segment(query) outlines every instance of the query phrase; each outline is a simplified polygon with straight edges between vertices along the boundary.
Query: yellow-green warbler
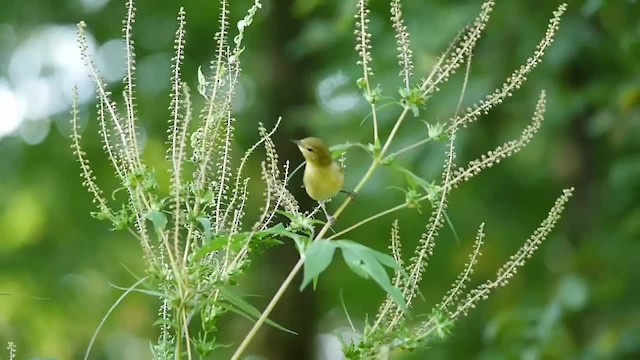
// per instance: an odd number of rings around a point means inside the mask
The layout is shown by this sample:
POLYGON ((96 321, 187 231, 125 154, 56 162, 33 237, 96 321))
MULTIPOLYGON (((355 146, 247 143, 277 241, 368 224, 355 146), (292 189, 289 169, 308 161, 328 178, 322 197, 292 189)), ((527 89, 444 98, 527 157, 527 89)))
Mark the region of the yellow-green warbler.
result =
POLYGON ((356 195, 352 192, 347 192, 342 189, 344 182, 344 174, 340 165, 333 161, 329 150, 322 139, 314 137, 308 137, 300 140, 291 140, 296 144, 306 160, 306 164, 304 172, 303 181, 306 192, 313 199, 318 201, 329 221, 333 223, 333 218, 328 214, 324 206, 324 202, 335 196, 339 192, 346 192, 353 198, 356 195))

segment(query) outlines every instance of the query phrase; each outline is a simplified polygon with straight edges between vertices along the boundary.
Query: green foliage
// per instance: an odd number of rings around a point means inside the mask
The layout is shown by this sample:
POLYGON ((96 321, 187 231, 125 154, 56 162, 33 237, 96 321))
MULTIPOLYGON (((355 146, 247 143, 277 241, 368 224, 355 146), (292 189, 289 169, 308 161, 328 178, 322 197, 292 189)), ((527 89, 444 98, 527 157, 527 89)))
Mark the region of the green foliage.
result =
POLYGON ((321 273, 327 269, 331 262, 336 249, 341 249, 344 261, 354 273, 365 279, 372 279, 402 308, 406 310, 406 304, 399 289, 393 286, 384 268, 385 266, 395 270, 400 270, 399 266, 396 262, 393 257, 370 248, 361 244, 348 240, 334 240, 330 241, 320 240, 313 243, 309 246, 304 254, 305 261, 304 266, 304 275, 300 290, 302 290, 313 281, 315 282, 321 273))
POLYGON ((233 251, 240 251, 248 242, 252 243, 248 246, 253 249, 259 249, 282 244, 283 242, 277 239, 276 236, 287 237, 297 242, 301 240, 301 236, 295 233, 286 230, 281 223, 270 228, 260 231, 243 232, 232 234, 219 233, 208 241, 195 252, 192 261, 198 261, 204 258, 208 255, 224 249, 226 247, 233 251))
MULTIPOLYGON (((498 291, 453 328, 454 336, 406 345, 413 353, 380 345, 378 355, 404 359, 513 358, 637 358, 640 350, 633 315, 637 310, 635 279, 640 276, 636 262, 640 216, 638 119, 640 106, 637 76, 640 39, 637 35, 637 4, 623 1, 579 1, 570 5, 557 37, 525 84, 488 113, 456 132, 456 170, 525 128, 527 114, 541 88, 546 88, 549 102, 544 128, 524 150, 453 189, 441 218, 454 222, 461 245, 450 242, 449 229, 441 229, 411 312, 415 315, 391 334, 407 338, 418 323, 434 312, 425 306, 439 302, 472 252, 474 227, 486 220, 487 244, 467 286, 469 290, 484 280, 518 247, 559 186, 578 185, 565 219, 505 290, 498 291)), ((73 39, 69 40, 68 23, 84 17, 90 27, 90 41, 121 115, 129 104, 118 99, 125 89, 115 70, 126 70, 124 55, 113 52, 125 9, 114 2, 68 1, 42 2, 25 13, 22 1, 8 0, 0 16, 0 101, 3 105, 0 147, 0 187, 1 305, 4 326, 0 326, 0 340, 14 340, 21 357, 81 358, 93 329, 119 294, 109 283, 129 283, 148 273, 136 234, 131 233, 141 215, 156 251, 160 247, 153 223, 129 204, 129 195, 111 163, 98 135, 100 112, 108 113, 109 105, 96 101, 74 65, 73 39), (104 189, 109 208, 94 204, 79 185, 75 163, 66 151, 68 97, 57 97, 76 80, 80 88, 78 129, 97 184, 104 189), (12 116, 28 118, 9 135, 12 116), (90 212, 105 221, 91 221, 90 212)), ((285 115, 279 141, 305 133, 324 138, 329 143, 372 143, 368 152, 353 147, 343 154, 348 191, 377 152, 371 134, 373 112, 355 84, 360 67, 351 67, 355 2, 296 0, 290 10, 277 1, 258 13, 245 35, 242 59, 242 91, 237 93, 233 114, 237 121, 230 169, 235 169, 243 154, 259 138, 252 131, 262 120, 270 130, 278 115, 285 115), (323 83, 339 84, 333 93, 319 97, 323 83)), ((137 20, 131 34, 137 43, 134 86, 137 140, 144 165, 156 172, 160 199, 167 197, 171 154, 163 146, 170 95, 176 86, 185 102, 190 85, 195 113, 189 126, 183 173, 187 179, 193 167, 192 151, 201 158, 203 132, 193 132, 197 150, 191 147, 191 131, 199 127, 196 116, 213 91, 217 64, 207 62, 219 49, 210 31, 218 12, 209 1, 185 3, 188 24, 180 82, 164 81, 173 75, 167 50, 176 25, 176 3, 137 2, 137 20)), ((499 2, 476 48, 463 100, 457 103, 461 70, 427 99, 417 119, 410 109, 385 157, 437 187, 453 114, 462 115, 522 65, 537 43, 556 2, 499 2), (440 140, 432 139, 426 123, 441 124, 440 140)), ((481 2, 393 2, 370 1, 372 89, 379 87, 385 96, 375 105, 381 140, 392 131, 401 100, 397 88, 413 88, 428 77, 455 34, 466 25, 471 25, 481 2)), ((408 264, 432 209, 421 188, 410 190, 404 174, 381 167, 333 226, 338 236, 329 232, 323 237, 352 239, 384 252, 384 227, 392 222, 402 225, 402 260, 408 264)), ((175 329, 159 334, 173 319, 145 327, 164 317, 158 290, 142 296, 140 290, 125 298, 101 330, 91 357, 110 359, 150 358, 148 338, 158 337, 156 358, 175 359, 175 329)), ((306 328, 342 331, 340 321, 331 310, 343 288, 356 341, 375 320, 376 284, 340 270, 322 273, 317 294, 285 296, 277 306, 279 322, 297 331, 303 328, 286 317, 307 306, 304 300, 313 295, 316 310, 302 319, 306 328)), ((242 338, 241 325, 251 325, 233 312, 201 325, 197 314, 189 326, 194 359, 212 345, 214 358, 227 358, 242 338)), ((231 290, 271 297, 283 260, 268 250, 258 262, 254 251, 231 290)), ((202 201, 199 208, 181 206, 201 245, 214 238, 217 224, 202 207, 216 208, 219 189, 208 183, 198 188, 183 189, 179 197, 202 201)), ((245 354, 287 358, 285 352, 311 342, 309 331, 296 337, 264 326, 245 354)), ((242 233, 251 230, 262 203, 260 176, 261 145, 247 161, 243 177, 251 177, 242 233)), ((229 3, 228 45, 252 1, 229 3)), ((302 212, 284 225, 310 239, 306 230, 293 229, 293 222, 308 227, 313 218, 302 212)), ((208 255, 201 271, 224 263, 219 250, 208 255)), ((170 201, 159 209, 167 216, 166 230, 174 227, 170 201)), ((282 159, 298 159, 286 145, 277 145, 282 159)), ((301 184, 291 170, 287 182, 295 195, 301 184)), ((153 264, 149 274, 164 279, 163 267, 153 264)), ((223 78, 230 72, 222 65, 218 74, 223 78)), ((124 143, 109 133, 113 145, 124 143)), ((316 221, 314 235, 324 225, 316 221)), ((343 335, 344 342, 352 342, 353 336, 343 335)), ((193 278, 203 272, 188 270, 193 278)), ((340 206, 334 199, 329 210, 340 206)))
MULTIPOLYGON (((208 78, 198 70, 198 90, 206 100, 199 118, 194 118, 188 86, 181 80, 181 67, 184 57, 186 12, 181 8, 178 14, 178 27, 175 37, 175 55, 172 66, 172 89, 167 156, 170 179, 169 189, 161 189, 153 169, 143 162, 138 144, 138 130, 134 91, 135 61, 132 34, 135 12, 133 1, 128 1, 124 28, 124 38, 128 51, 124 98, 126 113, 120 114, 89 54, 84 22, 79 24, 78 33, 81 54, 98 89, 100 133, 106 152, 127 199, 119 205, 121 210, 114 210, 98 185, 80 144, 76 92, 73 113, 73 148, 80 164, 83 178, 98 207, 95 217, 112 223, 115 230, 127 230, 140 240, 152 289, 144 292, 160 298, 163 304, 157 325, 161 327, 161 334, 153 350, 155 358, 183 357, 192 358, 192 350, 204 357, 222 345, 216 343, 217 319, 226 312, 232 312, 250 319, 260 318, 260 312, 227 288, 233 285, 249 263, 249 253, 283 243, 277 238, 288 237, 301 244, 301 236, 288 230, 281 224, 268 227, 275 215, 281 209, 298 215, 297 205, 281 178, 273 143, 269 138, 273 133, 260 126, 261 139, 245 153, 239 166, 233 169, 231 161, 234 119, 231 115, 235 90, 238 81, 244 34, 261 5, 257 0, 244 17, 237 24, 237 31, 231 49, 227 44, 229 19, 226 0, 221 2, 220 30, 216 36, 218 50, 208 78), (263 182, 266 189, 264 211, 250 230, 242 230, 250 180, 242 173, 255 148, 265 144, 267 157, 263 164, 263 182), (200 318, 202 325, 197 334, 190 334, 193 318, 200 318), (147 219, 153 232, 148 232, 147 219)), ((262 319, 269 325, 289 331, 268 319, 262 319)), ((114 306, 128 293, 129 289, 114 306)))
POLYGON ((401 104, 411 110, 414 117, 419 116, 419 109, 425 106, 426 102, 426 98, 424 93, 422 89, 418 87, 414 87, 410 89, 404 88, 400 88, 399 93, 401 97, 401 104))
MULTIPOLYGON (((136 7, 129 0, 123 29, 128 53, 123 98, 126 112, 121 115, 89 54, 84 22, 78 25, 80 52, 97 87, 99 103, 98 119, 104 148, 127 199, 116 205, 103 196, 80 143, 78 106, 74 104, 72 146, 79 162, 84 183, 98 207, 95 217, 110 221, 116 229, 127 230, 140 240, 150 281, 148 293, 162 301, 157 325, 161 334, 153 348, 154 358, 193 358, 193 352, 206 357, 222 346, 216 339, 219 317, 228 312, 256 321, 231 358, 238 360, 262 325, 266 323, 278 329, 295 334, 267 318, 298 271, 304 269, 301 290, 319 278, 332 262, 337 248, 350 270, 362 278, 373 280, 387 295, 372 323, 367 323, 355 342, 343 343, 347 358, 388 358, 396 348, 413 350, 428 343, 431 338, 447 338, 454 323, 494 289, 505 285, 553 229, 573 191, 565 190, 540 226, 492 279, 467 292, 466 286, 481 254, 485 224, 480 225, 469 261, 440 304, 426 314, 426 319, 413 324, 408 321, 409 310, 420 293, 418 289, 444 223, 448 224, 459 243, 458 235, 447 212, 448 196, 454 189, 482 171, 524 149, 540 127, 546 106, 546 95, 542 91, 530 125, 516 138, 461 167, 455 166, 457 133, 518 90, 552 41, 565 5, 560 5, 534 55, 495 91, 469 108, 459 112, 467 84, 473 51, 488 21, 494 2, 485 1, 476 20, 441 56, 428 77, 414 84, 411 80, 414 60, 400 0, 391 1, 392 26, 395 32, 402 85, 397 101, 402 109, 388 135, 382 137, 379 128, 382 87, 373 83, 373 62, 368 1, 361 0, 357 3, 355 41, 363 76, 356 82, 370 108, 373 137, 369 143, 347 143, 333 148, 333 155, 342 159, 353 146, 364 149, 372 159, 369 168, 331 219, 337 219, 382 164, 403 174, 407 182, 405 202, 363 220, 331 236, 326 235, 334 221, 324 223, 314 217, 317 211, 303 214, 289 188, 289 162, 281 166, 276 148, 271 138, 279 123, 270 131, 259 124, 260 139, 246 151, 237 165, 232 161, 236 121, 232 114, 241 68, 240 57, 244 50, 244 33, 262 6, 258 0, 236 24, 237 32, 229 45, 229 2, 222 0, 215 54, 207 75, 198 67, 196 88, 205 100, 198 116, 194 116, 189 87, 182 79, 181 68, 184 58, 186 12, 179 10, 172 69, 170 112, 167 146, 169 189, 162 189, 153 168, 144 162, 140 152, 135 97, 135 55, 131 36, 136 7), (256 254, 267 247, 284 244, 283 238, 291 239, 302 256, 262 313, 231 290, 251 263, 249 254, 256 254), (402 259, 398 221, 391 228, 391 256, 350 240, 339 240, 340 236, 386 214, 405 208, 419 209, 422 201, 430 201, 432 212, 411 258, 406 264, 402 259), (411 118, 415 121, 430 99, 463 63, 467 68, 457 110, 447 123, 427 123, 427 137, 392 153, 390 149, 402 125, 411 118), (447 141, 441 178, 428 180, 401 164, 398 155, 432 141, 447 141), (262 197, 261 213, 250 228, 246 228, 250 180, 243 172, 257 148, 264 148, 265 158, 261 163, 262 197), (273 223, 277 213, 285 216, 290 224, 273 223), (201 321, 199 328, 192 324, 193 318, 201 321), (393 278, 387 274, 386 267, 394 271, 393 278)), ((131 292, 128 288, 114 306, 131 292)))

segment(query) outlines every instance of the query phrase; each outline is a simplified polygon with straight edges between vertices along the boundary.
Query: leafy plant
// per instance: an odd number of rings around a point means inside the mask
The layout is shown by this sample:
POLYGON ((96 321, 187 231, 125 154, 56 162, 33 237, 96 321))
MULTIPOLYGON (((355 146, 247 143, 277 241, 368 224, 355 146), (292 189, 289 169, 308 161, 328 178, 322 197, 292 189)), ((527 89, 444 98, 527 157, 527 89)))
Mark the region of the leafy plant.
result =
MULTIPOLYGON (((530 125, 516 138, 461 166, 455 165, 457 133, 473 123, 519 89, 551 43, 566 5, 559 6, 534 54, 496 90, 467 109, 460 109, 471 67, 473 51, 490 17, 495 2, 485 1, 475 22, 464 30, 445 51, 429 75, 417 81, 413 80, 413 54, 400 0, 391 1, 391 19, 397 44, 400 84, 396 103, 400 112, 388 136, 381 135, 378 120, 382 90, 374 81, 368 1, 359 0, 356 9, 356 47, 363 76, 356 82, 370 108, 372 138, 369 144, 350 143, 333 148, 334 155, 342 156, 351 148, 365 149, 372 161, 353 191, 358 194, 382 165, 402 173, 406 180, 405 201, 366 218, 329 236, 329 225, 316 218, 317 209, 303 213, 288 188, 291 174, 289 161, 281 165, 272 137, 281 120, 270 131, 259 125, 260 140, 241 155, 238 166, 232 166, 235 120, 231 112, 240 74, 244 35, 262 4, 257 0, 236 25, 237 32, 230 43, 229 1, 222 0, 214 59, 207 70, 199 69, 197 91, 205 100, 202 108, 194 112, 189 86, 182 80, 181 67, 184 60, 186 13, 179 9, 172 71, 167 146, 170 189, 161 189, 154 170, 142 161, 135 93, 135 54, 131 37, 136 12, 133 0, 128 1, 123 31, 128 56, 123 99, 125 112, 121 112, 91 59, 85 35, 85 22, 78 24, 78 37, 82 55, 97 88, 97 116, 102 144, 121 187, 109 200, 98 184, 82 146, 78 122, 77 89, 74 94, 72 147, 78 159, 85 186, 93 196, 97 208, 94 217, 111 222, 115 230, 127 230, 140 241, 147 274, 125 291, 109 312, 130 292, 138 291, 160 299, 159 319, 160 335, 152 350, 155 359, 204 357, 223 346, 216 341, 219 317, 229 311, 256 322, 231 357, 238 360, 263 323, 291 332, 267 318, 301 269, 304 273, 301 289, 316 281, 331 263, 337 248, 351 271, 378 284, 388 295, 374 318, 359 333, 356 341, 344 343, 344 355, 353 359, 387 358, 394 348, 414 349, 435 337, 447 337, 453 324, 497 288, 506 285, 554 228, 573 190, 565 189, 538 228, 492 279, 473 289, 466 290, 485 237, 484 222, 479 227, 470 260, 441 302, 418 323, 405 319, 416 300, 424 271, 435 248, 440 230, 449 220, 446 211, 450 192, 479 173, 520 151, 531 141, 543 122, 546 100, 544 90, 540 95, 530 125), (293 242, 301 257, 264 310, 259 311, 232 290, 250 264, 250 255, 270 247, 289 243, 293 242), (345 233, 406 207, 420 209, 423 202, 430 202, 432 211, 419 242, 408 262, 402 260, 399 221, 392 223, 390 254, 381 253, 355 241, 344 240, 345 233), (420 115, 443 84, 464 65, 466 74, 457 109, 447 122, 426 123, 428 136, 413 144, 393 151, 394 141, 403 123, 420 115), (425 179, 402 164, 399 156, 434 140, 448 143, 440 179, 425 179), (265 150, 261 164, 262 206, 258 219, 247 219, 250 180, 244 170, 261 149, 265 150), (274 223, 277 214, 285 215, 286 223, 274 223), (394 271, 390 278, 387 268, 394 271)), ((353 200, 349 196, 332 216, 336 220, 353 200)))

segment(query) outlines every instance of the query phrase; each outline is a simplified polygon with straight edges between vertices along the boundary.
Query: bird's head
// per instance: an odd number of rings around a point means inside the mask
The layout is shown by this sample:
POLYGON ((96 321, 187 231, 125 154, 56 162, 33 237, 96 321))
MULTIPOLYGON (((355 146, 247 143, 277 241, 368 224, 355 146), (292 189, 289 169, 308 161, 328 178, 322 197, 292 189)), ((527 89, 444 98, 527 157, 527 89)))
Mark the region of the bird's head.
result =
POLYGON ((331 165, 332 161, 331 153, 326 145, 322 139, 314 137, 309 137, 299 140, 291 140, 296 144, 303 155, 307 163, 314 165, 321 166, 326 166, 331 165))

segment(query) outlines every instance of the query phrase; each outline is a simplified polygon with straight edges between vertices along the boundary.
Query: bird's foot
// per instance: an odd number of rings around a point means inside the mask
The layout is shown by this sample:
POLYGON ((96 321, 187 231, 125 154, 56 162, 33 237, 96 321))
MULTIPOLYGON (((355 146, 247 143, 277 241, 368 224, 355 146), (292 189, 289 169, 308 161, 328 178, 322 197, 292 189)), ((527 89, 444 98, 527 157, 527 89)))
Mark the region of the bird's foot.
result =
POLYGON ((340 191, 346 194, 350 197, 352 201, 355 200, 356 196, 356 193, 354 191, 350 191, 342 190, 340 191))

